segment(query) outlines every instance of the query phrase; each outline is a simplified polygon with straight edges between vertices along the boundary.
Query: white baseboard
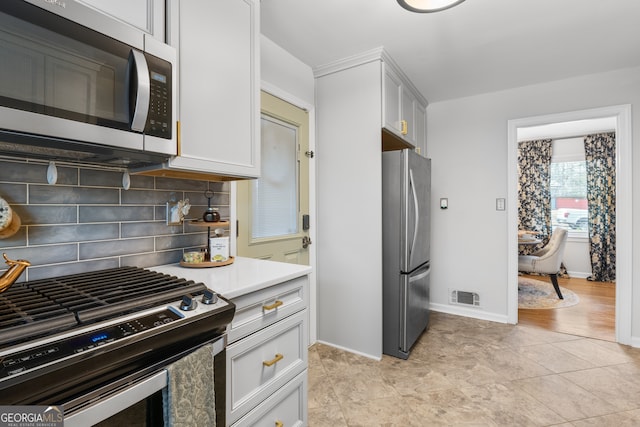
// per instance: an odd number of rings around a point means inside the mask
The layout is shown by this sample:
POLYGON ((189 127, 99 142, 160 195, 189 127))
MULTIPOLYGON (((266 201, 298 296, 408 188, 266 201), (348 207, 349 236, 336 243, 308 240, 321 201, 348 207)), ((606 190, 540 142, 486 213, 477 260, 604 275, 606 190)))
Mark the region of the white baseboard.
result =
POLYGON ((328 342, 320 340, 318 340, 315 342, 325 345, 345 351, 361 356, 369 358, 374 360, 379 361, 383 358, 379 357, 357 351, 350 348, 345 347, 328 342))
POLYGON ((434 311, 439 312, 473 318, 501 323, 508 323, 508 316, 484 311, 479 308, 469 308, 457 305, 438 304, 430 303, 430 309, 434 311))
POLYGON ((571 278, 580 278, 585 279, 590 276, 592 275, 592 273, 572 271, 567 271, 567 273, 570 277, 571 278))
POLYGON ((631 339, 630 345, 635 348, 640 348, 640 337, 634 336, 632 336, 631 339))

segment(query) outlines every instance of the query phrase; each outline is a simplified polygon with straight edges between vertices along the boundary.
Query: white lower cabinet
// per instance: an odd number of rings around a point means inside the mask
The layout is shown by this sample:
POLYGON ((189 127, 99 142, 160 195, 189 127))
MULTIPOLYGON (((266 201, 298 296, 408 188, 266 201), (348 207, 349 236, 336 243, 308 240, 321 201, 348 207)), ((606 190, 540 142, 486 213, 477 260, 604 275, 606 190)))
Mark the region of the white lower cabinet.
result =
POLYGON ((307 425, 307 372, 299 375, 286 385, 237 422, 234 427, 256 426, 259 427, 299 427, 307 425))
POLYGON ((239 426, 306 426, 307 402, 306 385, 308 358, 308 277, 304 276, 232 299, 236 306, 236 314, 228 330, 229 343, 226 350, 227 371, 226 420, 228 425, 239 426))

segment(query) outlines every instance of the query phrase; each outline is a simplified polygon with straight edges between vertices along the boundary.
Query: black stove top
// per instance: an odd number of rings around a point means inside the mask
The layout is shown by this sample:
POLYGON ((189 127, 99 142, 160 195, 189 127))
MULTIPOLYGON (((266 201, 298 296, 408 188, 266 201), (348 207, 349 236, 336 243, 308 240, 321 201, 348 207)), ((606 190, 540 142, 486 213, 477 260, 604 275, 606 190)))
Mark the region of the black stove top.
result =
POLYGON ((203 284, 135 267, 120 267, 110 269, 15 284, 8 290, 0 294, 0 348, 6 344, 27 341, 45 334, 49 334, 111 318, 181 299, 184 294, 200 295, 207 287, 203 284))

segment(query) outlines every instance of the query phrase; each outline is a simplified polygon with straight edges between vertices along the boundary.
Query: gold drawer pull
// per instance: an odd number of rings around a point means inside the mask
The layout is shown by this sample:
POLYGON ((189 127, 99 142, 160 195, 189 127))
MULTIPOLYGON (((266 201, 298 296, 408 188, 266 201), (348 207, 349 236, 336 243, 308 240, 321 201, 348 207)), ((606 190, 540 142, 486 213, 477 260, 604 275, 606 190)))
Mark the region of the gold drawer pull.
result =
POLYGON ((263 365, 267 367, 269 367, 275 364, 279 361, 283 359, 284 356, 283 355, 278 353, 279 354, 276 354, 274 359, 267 361, 263 361, 263 365))
POLYGON ((283 301, 279 300, 276 300, 273 304, 269 305, 263 305, 263 310, 267 311, 272 310, 283 305, 283 301))
POLYGON ((279 421, 276 421, 275 423, 275 427, 284 427, 284 426, 283 422, 279 421))

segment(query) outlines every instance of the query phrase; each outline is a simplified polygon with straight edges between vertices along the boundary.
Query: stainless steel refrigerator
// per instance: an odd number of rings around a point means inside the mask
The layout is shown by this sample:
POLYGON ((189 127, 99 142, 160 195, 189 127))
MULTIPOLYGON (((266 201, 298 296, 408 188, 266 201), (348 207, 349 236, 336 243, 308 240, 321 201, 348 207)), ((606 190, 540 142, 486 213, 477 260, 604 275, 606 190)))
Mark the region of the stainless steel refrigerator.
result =
POLYGON ((382 153, 383 171, 382 223, 383 251, 383 353, 400 358, 407 359, 413 345, 428 325, 429 316, 430 256, 430 212, 431 160, 423 157, 411 150, 386 151, 382 153))

